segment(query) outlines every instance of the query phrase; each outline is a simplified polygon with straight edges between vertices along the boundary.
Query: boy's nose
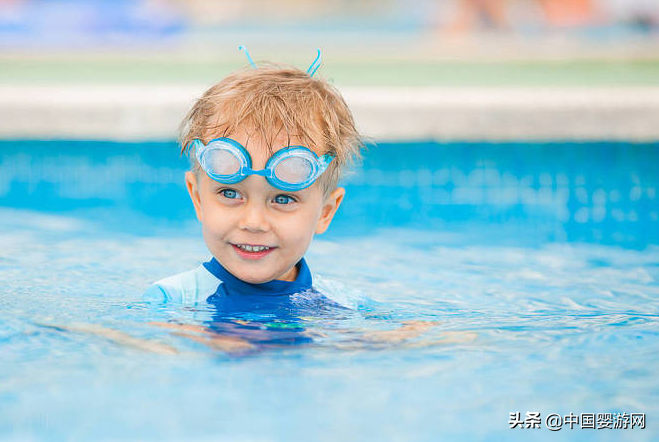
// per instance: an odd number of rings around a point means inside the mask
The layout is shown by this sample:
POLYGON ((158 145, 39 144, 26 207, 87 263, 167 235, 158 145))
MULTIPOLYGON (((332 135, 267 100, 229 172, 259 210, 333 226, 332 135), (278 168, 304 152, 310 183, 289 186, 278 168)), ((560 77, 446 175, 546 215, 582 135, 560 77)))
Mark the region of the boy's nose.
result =
POLYGON ((262 232, 267 231, 271 228, 267 219, 266 207, 256 202, 249 202, 244 206, 238 227, 243 230, 247 230, 253 232, 262 232))

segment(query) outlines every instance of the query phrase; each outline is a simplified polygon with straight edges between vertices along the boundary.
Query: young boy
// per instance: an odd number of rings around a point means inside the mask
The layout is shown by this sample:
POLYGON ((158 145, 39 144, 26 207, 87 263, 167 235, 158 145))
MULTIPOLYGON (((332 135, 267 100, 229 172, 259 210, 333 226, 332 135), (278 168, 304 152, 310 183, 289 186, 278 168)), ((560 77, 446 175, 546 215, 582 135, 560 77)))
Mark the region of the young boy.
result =
POLYGON ((361 141, 349 109, 338 91, 326 82, 298 69, 266 65, 233 73, 206 91, 189 112, 181 126, 182 153, 189 154, 193 168, 185 174, 185 182, 212 259, 195 269, 160 280, 150 287, 146 295, 149 299, 191 304, 212 302, 226 312, 254 309, 264 312, 281 305, 281 296, 276 306, 268 303, 272 295, 298 295, 298 304, 305 301, 299 295, 313 293, 310 305, 331 301, 313 290, 311 274, 303 257, 314 235, 324 233, 328 228, 346 193, 337 183, 346 165, 359 155, 361 141))
MULTIPOLYGON (((174 334, 231 354, 243 354, 286 345, 311 344, 325 336, 322 327, 307 329, 306 323, 314 318, 348 318, 347 302, 333 294, 329 297, 314 290, 310 271, 303 257, 314 235, 326 232, 346 192, 336 184, 345 166, 359 155, 361 140, 348 107, 337 90, 324 81, 297 69, 266 66, 236 72, 209 89, 194 105, 182 124, 182 152, 190 156, 192 167, 185 175, 185 182, 212 258, 197 268, 156 282, 145 293, 146 300, 177 303, 188 306, 209 305, 207 309, 183 309, 202 314, 189 323, 175 321, 150 323, 170 330, 174 334)), ((407 320, 394 330, 376 331, 331 326, 332 337, 329 344, 344 349, 380 348, 393 345, 405 345, 439 323, 432 321, 407 320)), ((174 354, 179 351, 171 345, 136 337, 98 324, 46 325, 54 330, 98 335, 119 344, 162 354, 174 354)), ((415 341, 409 345, 424 346, 471 340, 445 332, 439 340, 415 341)))

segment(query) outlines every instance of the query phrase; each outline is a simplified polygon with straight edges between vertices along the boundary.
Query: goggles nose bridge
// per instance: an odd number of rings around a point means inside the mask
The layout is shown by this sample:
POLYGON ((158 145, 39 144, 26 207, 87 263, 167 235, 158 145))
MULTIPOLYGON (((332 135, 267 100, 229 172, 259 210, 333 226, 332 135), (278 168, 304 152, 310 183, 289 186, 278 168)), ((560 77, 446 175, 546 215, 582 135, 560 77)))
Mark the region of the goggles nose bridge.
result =
POLYGON ((258 175, 264 177, 270 177, 272 176, 272 172, 271 170, 267 168, 259 170, 255 170, 250 168, 245 168, 242 173, 244 175, 258 175))

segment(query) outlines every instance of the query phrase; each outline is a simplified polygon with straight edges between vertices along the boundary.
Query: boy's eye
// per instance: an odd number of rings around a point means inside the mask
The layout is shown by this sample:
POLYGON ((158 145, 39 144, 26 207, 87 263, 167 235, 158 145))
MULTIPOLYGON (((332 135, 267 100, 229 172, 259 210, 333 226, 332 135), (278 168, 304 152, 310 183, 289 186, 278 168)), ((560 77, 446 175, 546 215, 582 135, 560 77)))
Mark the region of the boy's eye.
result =
POLYGON ((240 196, 236 190, 232 189, 223 189, 218 192, 219 193, 226 198, 231 199, 235 199, 240 198, 240 196))
POLYGON ((286 195, 278 195, 274 197, 273 202, 277 204, 285 205, 290 204, 295 202, 296 200, 290 196, 286 195))

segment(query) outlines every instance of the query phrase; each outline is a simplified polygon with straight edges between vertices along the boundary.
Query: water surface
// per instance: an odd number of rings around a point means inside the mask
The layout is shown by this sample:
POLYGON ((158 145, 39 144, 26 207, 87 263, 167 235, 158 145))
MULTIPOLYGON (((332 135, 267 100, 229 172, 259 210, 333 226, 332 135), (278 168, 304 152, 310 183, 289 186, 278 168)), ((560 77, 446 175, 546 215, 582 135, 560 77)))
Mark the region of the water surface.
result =
POLYGON ((219 334, 227 331, 212 304, 189 307, 144 302, 140 296, 151 281, 194 267, 209 258, 180 178, 186 162, 176 160, 174 144, 2 142, 0 154, 0 440, 515 440, 657 440, 659 383, 653 371, 659 363, 659 250, 658 145, 613 144, 421 144, 371 146, 361 167, 347 180, 347 198, 328 234, 317 237, 306 257, 319 290, 350 300, 353 310, 328 314, 254 318, 261 327, 245 327, 244 337, 261 340, 247 351, 222 351, 190 336, 209 337, 203 333, 181 333, 153 322, 203 327, 219 334), (549 413, 646 413, 646 429, 547 430, 544 419, 549 413), (510 412, 540 411, 543 421, 540 430, 509 430, 510 412), (406 339, 377 339, 409 323, 433 325, 406 339), (261 345, 269 336, 276 345, 261 345))

